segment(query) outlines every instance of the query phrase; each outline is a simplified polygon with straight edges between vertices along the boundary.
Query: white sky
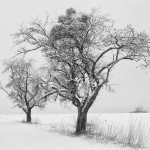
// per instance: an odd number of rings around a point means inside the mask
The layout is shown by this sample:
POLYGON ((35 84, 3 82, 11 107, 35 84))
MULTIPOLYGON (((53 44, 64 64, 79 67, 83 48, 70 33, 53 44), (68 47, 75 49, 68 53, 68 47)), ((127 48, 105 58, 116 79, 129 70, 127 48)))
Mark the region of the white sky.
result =
MULTIPOLYGON (((48 14, 53 18, 57 18, 58 15, 64 14, 66 9, 72 7, 85 12, 90 12, 91 9, 100 7, 103 13, 109 13, 111 18, 115 20, 115 25, 119 28, 125 27, 128 24, 132 24, 135 29, 139 31, 145 31, 150 35, 150 1, 148 0, 6 0, 0 2, 0 48, 0 60, 9 58, 15 54, 15 49, 12 49, 12 37, 9 36, 16 32, 21 24, 28 21, 32 18, 38 17, 43 18, 48 14)), ((116 92, 115 93, 111 93, 104 91, 100 93, 90 112, 128 112, 133 110, 137 106, 142 105, 146 110, 150 111, 150 73, 135 67, 139 66, 132 62, 124 61, 117 66, 113 72, 111 78, 111 83, 118 84, 114 88, 116 92)), ((0 113, 19 113, 22 111, 18 109, 11 109, 13 105, 10 100, 3 91, 0 91, 0 113)), ((69 113, 75 112, 74 106, 65 108, 56 104, 49 104, 44 112, 49 113, 69 113)), ((31 53, 30 56, 39 61, 42 62, 42 60, 39 53, 31 53)), ((0 80, 4 82, 7 76, 0 73, 0 80)), ((0 61, 0 71, 2 71, 2 62, 0 61)))

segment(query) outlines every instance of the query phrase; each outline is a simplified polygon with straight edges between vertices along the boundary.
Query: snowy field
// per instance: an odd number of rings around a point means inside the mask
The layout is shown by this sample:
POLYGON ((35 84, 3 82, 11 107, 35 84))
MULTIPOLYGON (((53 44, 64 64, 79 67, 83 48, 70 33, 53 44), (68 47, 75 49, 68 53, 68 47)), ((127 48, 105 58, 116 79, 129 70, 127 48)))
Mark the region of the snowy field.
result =
POLYGON ((88 121, 87 126, 88 134, 84 136, 75 137, 73 134, 75 130, 76 115, 72 114, 61 114, 41 115, 35 114, 37 115, 32 115, 32 119, 33 125, 31 125, 24 123, 19 123, 25 120, 25 114, 19 115, 0 115, 0 150, 27 150, 25 149, 32 150, 50 150, 48 149, 57 150, 81 150, 79 149, 86 150, 120 150, 141 149, 137 148, 137 144, 139 144, 146 150, 150 150, 150 114, 145 114, 88 114, 88 121), (132 148, 127 146, 131 144, 132 148), (124 142, 128 144, 121 144, 124 142), (136 145, 134 149, 134 142, 136 145), (124 140, 128 138, 128 141, 124 140))

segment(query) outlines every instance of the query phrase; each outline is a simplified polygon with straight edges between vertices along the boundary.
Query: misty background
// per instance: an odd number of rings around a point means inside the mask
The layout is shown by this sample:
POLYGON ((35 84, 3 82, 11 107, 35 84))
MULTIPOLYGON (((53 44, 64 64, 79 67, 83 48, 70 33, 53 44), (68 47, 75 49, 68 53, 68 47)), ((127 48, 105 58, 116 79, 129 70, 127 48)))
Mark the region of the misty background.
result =
MULTIPOLYGON (((4 84, 8 81, 7 74, 1 73, 4 69, 2 63, 4 59, 8 59, 15 55, 16 49, 18 47, 13 47, 13 40, 10 35, 18 31, 20 25, 29 21, 33 18, 38 17, 44 20, 48 14, 52 20, 57 21, 57 16, 64 14, 66 9, 72 7, 80 11, 86 12, 86 13, 90 12, 92 8, 99 8, 103 14, 107 13, 110 14, 110 18, 115 20, 115 28, 124 28, 127 24, 131 24, 137 31, 144 31, 150 35, 150 21, 149 17, 150 11, 150 0, 94 0, 90 1, 86 0, 54 0, 17 0, 9 1, 11 0, 6 0, 1 2, 0 7, 0 68, 0 81, 4 84)), ((141 105, 146 110, 150 112, 150 69, 145 70, 140 68, 139 64, 131 61, 124 61, 118 64, 111 74, 110 81, 112 88, 116 91, 113 93, 109 92, 104 88, 99 94, 94 104, 90 110, 91 113, 121 113, 133 111, 136 107, 141 105)), ((65 105, 60 105, 58 101, 55 103, 49 103, 43 111, 38 109, 34 109, 33 113, 75 113, 76 109, 71 104, 65 105)), ((7 114, 22 113, 22 111, 17 108, 13 108, 14 104, 12 103, 10 98, 0 89, 0 114, 7 114)), ((32 58, 36 60, 36 65, 39 66, 44 63, 44 59, 41 52, 32 52, 27 55, 28 58, 32 58)))

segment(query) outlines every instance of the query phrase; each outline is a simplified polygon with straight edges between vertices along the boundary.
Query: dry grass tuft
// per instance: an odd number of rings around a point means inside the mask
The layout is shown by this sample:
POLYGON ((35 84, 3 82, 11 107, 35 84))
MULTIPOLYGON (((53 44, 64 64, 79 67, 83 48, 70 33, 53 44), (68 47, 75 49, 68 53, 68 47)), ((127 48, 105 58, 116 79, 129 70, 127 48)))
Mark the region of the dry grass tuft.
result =
POLYGON ((112 122, 106 123, 106 121, 102 121, 94 122, 91 119, 89 124, 88 122, 87 131, 85 137, 96 141, 97 142, 111 142, 116 144, 120 144, 124 146, 128 146, 134 148, 141 148, 141 149, 150 147, 149 146, 148 143, 150 142, 149 139, 150 135, 148 131, 146 131, 146 129, 145 124, 141 121, 143 120, 138 120, 138 121, 132 118, 132 119, 129 120, 129 126, 127 127, 123 127, 125 126, 115 124, 112 122))

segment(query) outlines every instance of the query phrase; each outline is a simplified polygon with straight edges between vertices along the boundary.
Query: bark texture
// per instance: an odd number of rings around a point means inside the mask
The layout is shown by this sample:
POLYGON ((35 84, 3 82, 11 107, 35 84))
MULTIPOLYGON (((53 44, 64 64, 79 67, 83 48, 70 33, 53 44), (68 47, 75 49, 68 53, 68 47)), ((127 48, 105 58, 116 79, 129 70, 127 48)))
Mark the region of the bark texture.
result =
POLYGON ((82 109, 78 109, 78 114, 77 121, 76 130, 76 134, 81 134, 85 132, 86 130, 87 116, 87 111, 82 111, 82 109))
POLYGON ((31 110, 30 108, 26 114, 26 121, 29 123, 31 123, 31 110))

